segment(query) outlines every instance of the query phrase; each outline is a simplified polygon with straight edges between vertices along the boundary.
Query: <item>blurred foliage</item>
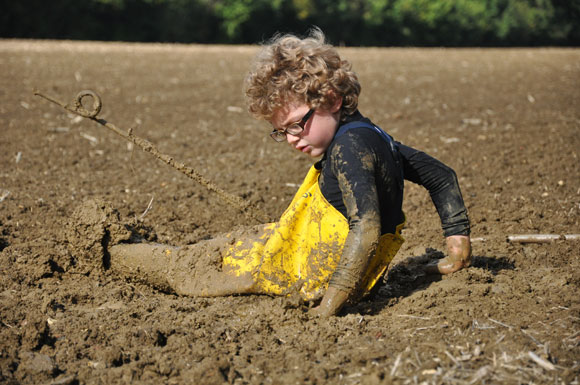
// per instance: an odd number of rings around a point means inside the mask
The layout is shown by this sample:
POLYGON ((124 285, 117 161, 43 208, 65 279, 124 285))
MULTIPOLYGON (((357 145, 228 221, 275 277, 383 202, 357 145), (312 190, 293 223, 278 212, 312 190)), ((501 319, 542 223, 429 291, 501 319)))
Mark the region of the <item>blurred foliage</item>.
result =
POLYGON ((321 27, 332 43, 353 46, 499 46, 578 45, 580 41, 580 0, 254 0, 18 0, 0 0, 0 37, 39 38, 199 43, 255 43, 263 41, 277 32, 305 33, 313 25, 321 27))

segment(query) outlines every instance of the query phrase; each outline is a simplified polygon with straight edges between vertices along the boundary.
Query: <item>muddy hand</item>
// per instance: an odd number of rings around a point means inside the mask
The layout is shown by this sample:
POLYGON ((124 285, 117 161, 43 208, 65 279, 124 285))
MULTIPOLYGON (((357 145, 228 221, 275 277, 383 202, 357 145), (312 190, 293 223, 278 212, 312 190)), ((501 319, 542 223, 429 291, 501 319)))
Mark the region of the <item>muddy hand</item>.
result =
POLYGON ((446 238, 447 248, 447 255, 445 258, 432 262, 425 266, 424 271, 429 274, 450 274, 459 270, 470 266, 471 262, 471 245, 469 236, 461 235, 456 235, 454 236, 450 236, 446 238))
POLYGON ((346 292, 336 288, 329 286, 319 306, 313 308, 309 310, 308 315, 315 317, 327 317, 337 315, 350 295, 346 292))

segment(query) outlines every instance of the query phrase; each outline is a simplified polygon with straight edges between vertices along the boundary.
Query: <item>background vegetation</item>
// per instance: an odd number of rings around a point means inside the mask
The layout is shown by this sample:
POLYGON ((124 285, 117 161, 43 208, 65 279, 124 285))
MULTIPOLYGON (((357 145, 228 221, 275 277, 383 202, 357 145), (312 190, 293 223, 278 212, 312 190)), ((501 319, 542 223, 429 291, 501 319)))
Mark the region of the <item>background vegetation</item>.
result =
POLYGON ((580 45, 580 0, 252 0, 18 0, 0 0, 0 37, 37 38, 195 43, 258 43, 278 32, 305 33, 312 24, 321 27, 333 43, 354 46, 494 46, 580 45))

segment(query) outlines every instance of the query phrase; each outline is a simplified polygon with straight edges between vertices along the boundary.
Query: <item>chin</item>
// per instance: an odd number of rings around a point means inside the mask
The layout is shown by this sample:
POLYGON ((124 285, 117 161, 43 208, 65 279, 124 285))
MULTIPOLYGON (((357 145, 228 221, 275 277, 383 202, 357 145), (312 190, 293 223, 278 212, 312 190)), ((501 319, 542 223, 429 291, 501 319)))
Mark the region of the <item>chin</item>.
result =
POLYGON ((309 155, 309 156, 313 158, 318 158, 322 156, 323 154, 323 152, 314 151, 307 154, 309 155))

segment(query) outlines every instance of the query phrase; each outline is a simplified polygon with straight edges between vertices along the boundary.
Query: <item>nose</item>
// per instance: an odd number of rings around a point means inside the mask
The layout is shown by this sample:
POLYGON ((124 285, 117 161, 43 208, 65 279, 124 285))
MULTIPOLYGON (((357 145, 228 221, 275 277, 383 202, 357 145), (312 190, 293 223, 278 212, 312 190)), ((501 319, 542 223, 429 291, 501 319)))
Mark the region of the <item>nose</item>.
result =
POLYGON ((286 134, 286 139, 288 143, 292 145, 297 143, 300 139, 300 137, 298 136, 287 133, 286 134))

